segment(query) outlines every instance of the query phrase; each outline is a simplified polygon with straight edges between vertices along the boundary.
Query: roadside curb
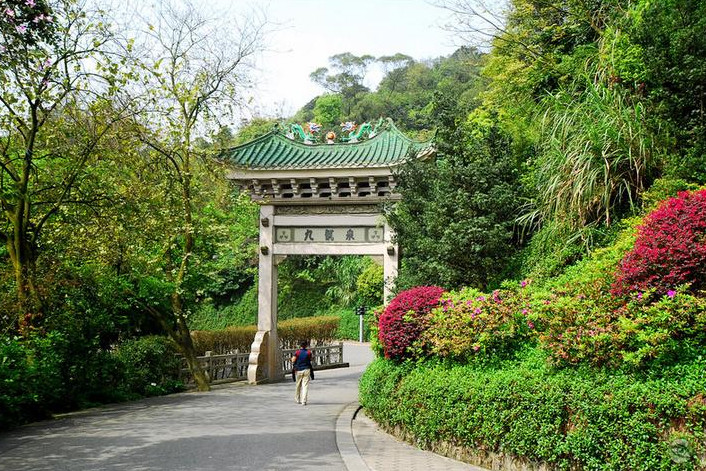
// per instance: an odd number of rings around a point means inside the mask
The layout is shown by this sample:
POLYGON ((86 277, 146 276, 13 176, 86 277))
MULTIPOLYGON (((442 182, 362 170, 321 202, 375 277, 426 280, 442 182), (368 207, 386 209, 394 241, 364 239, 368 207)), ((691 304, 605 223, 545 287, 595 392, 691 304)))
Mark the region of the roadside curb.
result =
POLYGON ((361 408, 357 401, 347 405, 339 415, 336 422, 336 442, 341 457, 348 471, 370 471, 370 469, 362 458, 353 438, 352 422, 356 414, 361 408))

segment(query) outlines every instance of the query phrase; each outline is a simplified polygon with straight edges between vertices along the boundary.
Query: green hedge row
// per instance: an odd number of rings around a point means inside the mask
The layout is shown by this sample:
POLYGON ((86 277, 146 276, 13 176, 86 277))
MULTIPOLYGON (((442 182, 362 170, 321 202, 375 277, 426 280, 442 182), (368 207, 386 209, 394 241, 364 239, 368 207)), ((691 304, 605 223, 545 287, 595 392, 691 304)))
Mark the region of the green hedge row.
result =
POLYGON ((704 437, 706 424, 706 357, 666 368, 653 377, 646 373, 641 375, 589 368, 555 369, 548 365, 545 353, 538 349, 529 349, 522 352, 522 358, 494 363, 473 362, 465 365, 432 361, 401 364, 379 358, 370 365, 360 381, 360 401, 370 416, 384 427, 400 431, 423 447, 437 450, 450 443, 479 456, 489 452, 512 455, 526 462, 542 462, 560 470, 685 470, 706 469, 704 437))
MULTIPOLYGON (((330 343, 336 338, 340 320, 339 316, 324 316, 320 317, 301 318, 286 320, 278 323, 278 334, 281 348, 295 348, 301 340, 308 340, 314 344, 330 343)), ((249 352, 257 330, 256 326, 247 326, 245 327, 230 327, 222 330, 206 331, 192 331, 192 337, 197 354, 202 355, 207 351, 211 351, 215 354, 226 354, 237 350, 241 352, 249 352)))

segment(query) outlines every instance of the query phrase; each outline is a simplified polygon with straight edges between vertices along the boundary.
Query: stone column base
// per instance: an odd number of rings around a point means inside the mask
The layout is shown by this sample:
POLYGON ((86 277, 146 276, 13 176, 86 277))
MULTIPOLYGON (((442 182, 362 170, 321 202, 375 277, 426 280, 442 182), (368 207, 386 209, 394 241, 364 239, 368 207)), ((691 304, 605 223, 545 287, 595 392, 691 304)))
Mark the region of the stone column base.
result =
POLYGON ((256 334, 251 347, 247 376, 248 376, 248 384, 256 384, 264 382, 268 380, 268 367, 269 363, 268 352, 270 332, 266 330, 259 330, 256 334))

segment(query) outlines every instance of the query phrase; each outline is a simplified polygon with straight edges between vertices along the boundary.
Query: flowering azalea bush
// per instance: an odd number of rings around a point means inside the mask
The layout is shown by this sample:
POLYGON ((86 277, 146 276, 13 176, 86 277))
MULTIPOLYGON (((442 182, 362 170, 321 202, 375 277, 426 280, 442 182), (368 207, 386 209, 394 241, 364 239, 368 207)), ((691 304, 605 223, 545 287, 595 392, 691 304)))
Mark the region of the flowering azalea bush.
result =
POLYGON ((441 297, 444 292, 443 288, 435 286, 420 286, 399 293, 389 304, 380 315, 379 322, 378 337, 386 358, 400 360, 411 357, 413 353, 413 347, 425 327, 428 313, 438 304, 441 297))
POLYGON ((614 340, 617 334, 617 328, 615 311, 609 308, 602 303, 600 298, 578 294, 567 294, 563 295, 553 295, 536 305, 536 312, 543 321, 544 328, 539 337, 541 347, 550 353, 550 358, 554 364, 573 365, 585 362, 597 365, 609 363, 615 356, 614 340))
POLYGON ((621 261, 612 291, 613 295, 624 296, 633 292, 642 292, 652 289, 660 296, 680 285, 688 284, 691 291, 695 293, 706 287, 706 189, 692 192, 681 192, 678 196, 667 200, 645 218, 644 224, 638 228, 638 236, 633 248, 621 261))
MULTIPOLYGON (((706 346, 706 298, 697 296, 682 289, 670 290, 662 296, 655 289, 634 293, 629 297, 614 298, 608 290, 585 293, 575 287, 586 286, 582 282, 565 279, 567 287, 564 292, 536 294, 531 305, 540 326, 539 340, 541 348, 547 351, 552 362, 556 365, 568 365, 589 364, 595 366, 642 368, 652 363, 672 360, 706 346)), ((593 260, 587 263, 601 263, 593 260)))
POLYGON ((535 329, 536 318, 532 315, 528 297, 522 291, 510 290, 497 290, 488 295, 472 289, 467 289, 456 293, 451 293, 442 300, 439 307, 433 309, 429 317, 427 329, 421 334, 421 343, 429 348, 430 352, 439 356, 457 359, 463 359, 479 354, 504 353, 510 351, 524 340, 528 340, 535 329))

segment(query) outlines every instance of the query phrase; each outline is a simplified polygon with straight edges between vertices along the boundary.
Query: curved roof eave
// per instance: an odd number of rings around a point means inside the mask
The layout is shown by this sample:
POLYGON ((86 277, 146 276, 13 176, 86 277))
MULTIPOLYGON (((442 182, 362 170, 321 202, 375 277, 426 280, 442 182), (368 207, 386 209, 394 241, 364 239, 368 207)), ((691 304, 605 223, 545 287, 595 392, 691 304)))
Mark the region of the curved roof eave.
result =
POLYGON ((375 169, 395 167, 406 161, 409 150, 415 147, 419 149, 417 156, 423 158, 433 147, 431 141, 417 142, 404 135, 389 119, 387 125, 374 137, 355 143, 308 144, 290 139, 275 129, 251 141, 224 151, 219 157, 234 169, 254 171, 296 171, 306 169, 375 169))

